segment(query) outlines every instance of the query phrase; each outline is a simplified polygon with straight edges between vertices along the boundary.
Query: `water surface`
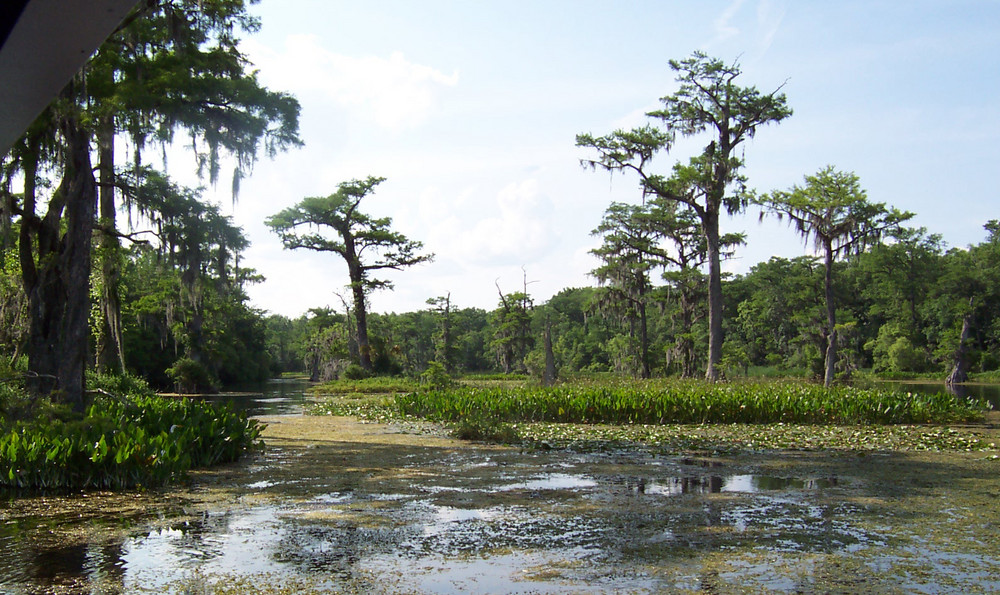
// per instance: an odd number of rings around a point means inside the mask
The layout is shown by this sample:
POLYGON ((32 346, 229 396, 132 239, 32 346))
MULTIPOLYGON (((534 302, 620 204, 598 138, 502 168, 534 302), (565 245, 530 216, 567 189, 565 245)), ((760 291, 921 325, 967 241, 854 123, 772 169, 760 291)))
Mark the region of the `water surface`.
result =
MULTIPOLYGON (((466 444, 431 435, 401 433, 404 429, 339 419, 268 416, 268 450, 237 465, 194 474, 190 485, 148 492, 34 497, 0 501, 0 593, 207 593, 218 592, 502 593, 815 592, 917 592, 960 593, 1000 591, 1000 525, 1000 464, 983 453, 893 453, 783 452, 730 455, 619 450, 605 452, 539 451, 466 444)), ((262 394, 243 402, 259 408, 275 397, 292 412, 309 398, 262 394)))

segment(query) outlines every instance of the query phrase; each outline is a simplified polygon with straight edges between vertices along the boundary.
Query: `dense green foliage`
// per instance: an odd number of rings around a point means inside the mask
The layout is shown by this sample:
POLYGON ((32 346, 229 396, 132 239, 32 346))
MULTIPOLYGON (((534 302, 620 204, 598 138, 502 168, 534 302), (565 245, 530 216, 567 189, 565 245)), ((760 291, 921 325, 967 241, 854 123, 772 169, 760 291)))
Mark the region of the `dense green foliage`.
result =
MULTIPOLYGON (((983 379, 999 367, 1000 326, 994 321, 1000 299, 1000 242, 992 231, 986 241, 965 249, 946 249, 940 240, 923 230, 902 229, 888 242, 833 263, 838 343, 837 378, 872 374, 895 378, 923 377, 944 380, 954 364, 964 321, 970 321, 964 354, 971 377, 983 379)), ((827 320, 823 262, 814 256, 776 258, 754 265, 749 272, 726 280, 726 339, 722 367, 726 377, 761 376, 823 378, 827 320)), ((542 335, 546 324, 551 326, 554 356, 561 374, 617 373, 624 376, 640 374, 637 326, 616 310, 601 307, 606 294, 599 288, 569 288, 530 308, 527 335, 535 340, 523 357, 522 371, 539 378, 542 370, 542 335)), ((652 289, 646 294, 649 360, 652 376, 678 376, 690 367, 704 368, 707 348, 707 324, 703 308, 686 317, 682 280, 668 279, 652 284, 652 289)), ((434 358, 441 313, 430 311, 372 315, 372 344, 380 373, 396 371, 417 377, 434 358)), ((451 310, 451 339, 456 346, 455 373, 500 373, 505 369, 495 337, 501 336, 502 306, 493 314, 473 308, 451 310)), ((286 365, 300 369, 309 358, 310 340, 343 324, 344 315, 313 314, 294 320, 283 319, 288 329, 283 339, 269 338, 272 344, 286 343, 286 365)), ((351 359, 346 332, 320 355, 320 359, 351 359)))
POLYGON ((418 382, 402 378, 380 377, 372 377, 356 380, 346 379, 334 380, 320 383, 310 388, 310 392, 317 394, 339 394, 350 393, 373 394, 388 394, 415 391, 419 386, 418 382))
POLYGON ((716 385, 700 382, 654 382, 511 388, 459 388, 416 392, 396 397, 395 402, 400 412, 439 421, 485 420, 495 422, 542 422, 630 424, 742 423, 871 424, 940 423, 981 419, 985 403, 960 400, 943 393, 932 396, 852 388, 827 389, 810 384, 775 382, 762 383, 739 382, 716 385))
POLYGON ((263 428, 260 423, 232 410, 205 402, 156 397, 140 379, 104 376, 91 378, 102 393, 82 415, 72 413, 63 406, 37 404, 32 408, 26 395, 8 390, 3 396, 3 414, 0 418, 0 486, 21 489, 118 489, 156 486, 181 477, 190 469, 235 461, 248 451, 261 447, 260 434, 263 428), (123 389, 132 392, 128 397, 109 396, 123 389))
MULTIPOLYGON (((0 221, 0 249, 7 250, 17 243, 18 267, 30 332, 13 349, 27 354, 30 390, 68 402, 80 413, 85 405, 84 369, 89 365, 116 372, 126 370, 122 304, 137 299, 124 293, 138 289, 144 297, 176 287, 171 300, 158 300, 174 343, 174 355, 195 360, 224 382, 221 360, 241 352, 206 354, 213 331, 205 325, 210 306, 244 305, 238 295, 246 278, 238 268, 238 255, 248 245, 240 230, 192 190, 177 187, 149 166, 142 153, 149 143, 163 143, 164 152, 178 131, 190 142, 191 168, 215 184, 228 156, 234 166, 233 193, 259 157, 302 144, 298 137, 299 104, 292 96, 264 88, 239 45, 240 33, 256 31, 259 25, 245 0, 169 0, 138 4, 0 160, 0 192, 4 206, 0 221), (142 288, 122 282, 127 244, 155 250, 163 273, 141 278, 142 288), (129 226, 122 230, 118 216, 127 215, 129 226)), ((20 305, 5 294, 0 314, 8 323, 20 305)), ((148 375, 161 374, 165 366, 156 360, 148 375)), ((0 293, 9 288, 7 265, 0 293)), ((236 336, 246 329, 225 329, 236 336)))

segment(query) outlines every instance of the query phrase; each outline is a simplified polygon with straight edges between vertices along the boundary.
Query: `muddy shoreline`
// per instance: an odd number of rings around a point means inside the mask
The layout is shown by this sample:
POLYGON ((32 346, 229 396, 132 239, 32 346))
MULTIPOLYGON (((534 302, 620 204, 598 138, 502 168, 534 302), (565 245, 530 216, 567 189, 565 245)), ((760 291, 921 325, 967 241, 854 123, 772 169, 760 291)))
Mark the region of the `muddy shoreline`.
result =
MULTIPOLYGON (((0 591, 13 593, 60 592, 122 593, 185 592, 210 593, 352 592, 371 593, 669 593, 988 592, 1000 589, 1000 465, 995 451, 934 452, 751 450, 725 453, 620 447, 584 452, 463 443, 421 425, 366 424, 350 418, 284 416, 265 418, 267 451, 239 464, 193 474, 189 484, 151 492, 24 498, 0 503, 0 591)), ((956 430, 994 436, 996 427, 989 425, 956 430)))

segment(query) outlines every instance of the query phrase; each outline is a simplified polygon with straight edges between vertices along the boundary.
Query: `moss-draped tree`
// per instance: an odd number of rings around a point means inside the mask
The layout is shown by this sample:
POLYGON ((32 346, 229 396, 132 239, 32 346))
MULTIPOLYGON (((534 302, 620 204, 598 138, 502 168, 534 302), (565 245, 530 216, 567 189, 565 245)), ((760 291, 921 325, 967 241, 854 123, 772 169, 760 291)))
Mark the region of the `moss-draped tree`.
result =
POLYGON ((706 241, 709 276, 709 349, 706 377, 712 381, 718 378, 723 345, 721 256, 720 220, 723 210, 731 214, 741 211, 750 201, 741 172, 744 162, 739 147, 745 141, 753 137, 760 126, 783 120, 792 114, 780 89, 767 93, 736 84, 742 72, 739 63, 729 64, 696 51, 689 59, 670 61, 670 67, 676 72, 680 87, 676 92, 660 99, 663 107, 646 115, 662 122, 662 129, 651 125, 627 131, 620 130, 603 137, 582 134, 577 136, 576 145, 596 149, 598 157, 583 160, 584 165, 615 171, 632 171, 638 174, 644 193, 689 206, 696 214, 706 241), (677 136, 696 136, 706 133, 712 138, 701 154, 690 159, 687 165, 677 164, 669 177, 654 173, 653 157, 661 151, 669 152, 677 136))
POLYGON ((913 217, 912 213, 886 207, 885 203, 869 202, 855 174, 836 171, 831 165, 812 176, 805 176, 805 186, 794 186, 788 191, 776 191, 762 198, 759 203, 766 208, 761 217, 770 212, 781 218, 787 218, 804 239, 812 238, 815 246, 822 254, 824 261, 824 286, 827 317, 824 383, 828 387, 832 384, 835 373, 837 341, 836 305, 833 281, 833 264, 837 258, 861 252, 881 239, 886 233, 898 229, 901 223, 913 217))
POLYGON ((391 230, 392 218, 375 218, 359 211, 360 204, 385 178, 369 177, 364 180, 352 180, 339 184, 337 192, 325 197, 307 197, 294 206, 286 209, 268 218, 265 223, 280 237, 285 249, 306 249, 335 253, 341 256, 347 264, 354 307, 360 363, 364 369, 371 371, 373 367, 368 332, 366 297, 373 290, 393 287, 390 282, 373 278, 371 272, 387 269, 397 270, 431 260, 434 255, 418 253, 424 247, 421 242, 410 240, 400 233, 391 230), (329 238, 323 234, 324 227, 333 230, 335 237, 329 238))
POLYGON ((97 352, 103 365, 115 369, 121 361, 121 330, 118 280, 122 261, 115 216, 117 190, 133 191, 140 181, 126 181, 122 172, 140 173, 140 149, 150 140, 169 143, 178 128, 190 134, 198 168, 216 180, 223 155, 230 154, 237 160, 235 182, 249 169, 261 149, 271 153, 299 143, 297 135, 299 104, 290 96, 263 89, 237 45, 237 30, 254 31, 259 24, 247 11, 248 0, 164 0, 139 3, 122 25, 2 159, 3 178, 10 180, 15 172, 23 179, 23 191, 8 194, 4 212, 19 217, 19 259, 28 306, 30 331, 26 346, 30 389, 37 394, 51 394, 81 410, 84 405, 84 372, 89 354, 92 242, 97 229, 102 289, 97 352), (128 167, 116 168, 115 135, 125 131, 136 147, 128 167))

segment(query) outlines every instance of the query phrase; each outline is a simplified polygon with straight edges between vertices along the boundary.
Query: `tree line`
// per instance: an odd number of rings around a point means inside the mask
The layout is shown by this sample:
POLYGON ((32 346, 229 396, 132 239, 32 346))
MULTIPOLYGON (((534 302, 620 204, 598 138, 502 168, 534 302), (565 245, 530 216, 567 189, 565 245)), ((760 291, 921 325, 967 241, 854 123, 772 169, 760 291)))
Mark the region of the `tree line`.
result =
MULTIPOLYGON (((541 378, 545 368, 544 334, 549 328, 553 355, 560 374, 611 373, 633 376, 697 376, 707 367, 709 334, 706 280, 669 272, 652 276, 642 297, 609 307, 609 294, 619 290, 608 286, 567 288, 539 305, 521 290, 503 296, 492 310, 458 307, 448 296, 432 299, 424 311, 370 315, 371 346, 375 374, 420 374, 432 361, 441 363, 454 373, 519 373, 541 378), (639 305, 645 306, 645 342, 639 305)), ((839 379, 867 370, 885 378, 927 376, 943 380, 955 373, 986 373, 1000 371, 1000 327, 996 323, 1000 291, 1000 224, 989 222, 987 240, 967 248, 947 248, 940 237, 922 229, 900 228, 888 240, 832 263, 832 283, 838 344, 835 373, 839 379)), ((724 346, 718 372, 727 378, 769 373, 825 380, 829 337, 825 256, 804 255, 792 258, 774 257, 753 267, 746 274, 723 277, 724 346)), ((321 307, 295 319, 274 315, 268 317, 268 350, 281 371, 309 371, 317 379, 340 377, 357 357, 347 313, 321 307)))

